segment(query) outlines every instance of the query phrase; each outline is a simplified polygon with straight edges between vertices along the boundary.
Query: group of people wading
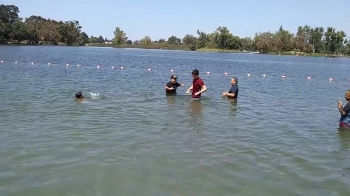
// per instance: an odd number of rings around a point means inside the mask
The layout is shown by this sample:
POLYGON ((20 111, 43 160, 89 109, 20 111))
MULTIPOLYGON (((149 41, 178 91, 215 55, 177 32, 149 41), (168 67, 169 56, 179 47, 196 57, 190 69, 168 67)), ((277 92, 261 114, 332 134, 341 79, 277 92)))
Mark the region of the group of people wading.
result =
MULTIPOLYGON (((193 81, 191 86, 190 86, 186 92, 187 94, 191 92, 192 90, 192 94, 191 94, 193 99, 199 99, 201 98, 201 94, 207 90, 207 88, 205 84, 201 78, 199 76, 199 72, 196 68, 192 72, 193 81)), ((338 109, 341 114, 341 117, 339 121, 339 127, 350 129, 350 89, 346 91, 345 96, 345 100, 348 101, 344 108, 341 101, 338 102, 338 109)), ((184 84, 182 83, 178 83, 177 80, 177 76, 173 75, 170 77, 170 81, 166 84, 165 89, 167 97, 168 96, 176 95, 176 89, 180 86, 184 86, 184 84)), ((231 80, 231 89, 227 92, 223 92, 221 96, 225 97, 234 99, 238 97, 238 90, 239 92, 238 84, 238 80, 235 76, 231 80)), ((84 97, 81 92, 77 92, 79 93, 76 93, 76 100, 80 100, 80 101, 84 99, 84 97)))
MULTIPOLYGON (((199 76, 199 71, 196 69, 192 71, 192 74, 193 80, 192 84, 186 92, 188 94, 191 90, 192 92, 192 98, 197 99, 201 98, 201 94, 207 90, 207 88, 205 84, 201 78, 199 76)), ((178 83, 177 80, 177 76, 173 75, 170 77, 170 81, 166 84, 165 88, 167 96, 176 95, 176 91, 177 87, 181 86, 185 86, 184 85, 183 83, 178 83)), ((239 89, 238 86, 238 79, 234 76, 231 80, 231 89, 227 92, 223 92, 222 95, 223 97, 232 98, 237 98, 239 89)))

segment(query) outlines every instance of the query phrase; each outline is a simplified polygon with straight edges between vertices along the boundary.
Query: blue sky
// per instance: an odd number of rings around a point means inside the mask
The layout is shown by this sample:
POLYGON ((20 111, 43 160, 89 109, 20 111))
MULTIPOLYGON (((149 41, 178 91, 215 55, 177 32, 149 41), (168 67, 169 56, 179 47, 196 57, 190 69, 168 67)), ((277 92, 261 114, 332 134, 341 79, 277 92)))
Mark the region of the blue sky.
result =
POLYGON ((20 10, 20 17, 24 18, 33 15, 39 15, 43 17, 58 20, 78 20, 83 28, 81 29, 90 36, 92 35, 97 36, 101 35, 110 39, 113 38, 113 32, 117 26, 124 30, 128 37, 133 40, 140 39, 146 35, 150 36, 152 40, 163 38, 167 38, 173 35, 182 38, 187 34, 191 34, 196 35, 197 29, 210 33, 216 30, 217 26, 226 26, 235 35, 242 37, 254 37, 256 32, 275 31, 279 29, 280 25, 285 29, 295 33, 298 26, 303 25, 319 26, 326 27, 331 26, 339 30, 343 30, 350 36, 349 14, 350 4, 350 0, 295 0, 291 1, 277 0, 219 0, 215 1, 211 0, 172 0, 98 0, 100 1, 89 0, 83 1, 79 0, 0 0, 0 4, 12 4, 18 6, 20 10))

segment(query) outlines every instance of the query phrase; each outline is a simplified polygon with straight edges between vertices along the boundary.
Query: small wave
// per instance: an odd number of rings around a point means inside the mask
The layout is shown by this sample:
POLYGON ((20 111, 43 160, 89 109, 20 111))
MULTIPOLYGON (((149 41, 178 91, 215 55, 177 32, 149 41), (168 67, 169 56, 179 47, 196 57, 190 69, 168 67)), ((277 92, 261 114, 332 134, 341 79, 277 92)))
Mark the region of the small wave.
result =
POLYGON ((91 92, 90 95, 92 99, 99 99, 100 98, 100 94, 96 92, 91 92))

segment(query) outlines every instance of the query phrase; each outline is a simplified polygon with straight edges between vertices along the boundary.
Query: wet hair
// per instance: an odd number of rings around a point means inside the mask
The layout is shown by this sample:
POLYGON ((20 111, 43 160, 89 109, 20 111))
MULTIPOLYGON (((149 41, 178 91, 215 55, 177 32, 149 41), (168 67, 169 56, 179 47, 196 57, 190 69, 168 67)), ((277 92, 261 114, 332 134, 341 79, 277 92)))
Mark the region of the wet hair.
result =
POLYGON ((199 71, 196 69, 195 68, 192 72, 193 75, 199 75, 199 71))
POLYGON ((79 92, 75 94, 76 98, 84 98, 84 97, 81 92, 79 92))
POLYGON ((233 81, 237 82, 235 83, 238 84, 238 79, 235 77, 231 78, 235 80, 233 81))

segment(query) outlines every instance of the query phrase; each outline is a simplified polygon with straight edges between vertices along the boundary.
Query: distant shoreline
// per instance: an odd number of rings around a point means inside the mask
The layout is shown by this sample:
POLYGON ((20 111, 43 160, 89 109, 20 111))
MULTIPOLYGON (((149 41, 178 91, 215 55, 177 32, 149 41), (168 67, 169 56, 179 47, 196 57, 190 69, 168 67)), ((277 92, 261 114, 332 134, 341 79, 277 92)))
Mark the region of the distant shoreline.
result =
MULTIPOLYGON (((264 53, 249 51, 234 50, 220 49, 214 49, 200 48, 202 49, 198 49, 194 50, 194 51, 201 52, 225 53, 234 53, 257 54, 262 54, 260 55, 267 54, 272 55, 295 56, 301 56, 324 57, 335 58, 344 57, 348 57, 350 56, 340 55, 332 55, 320 53, 311 53, 295 52, 293 51, 276 53, 272 52, 264 53)), ((173 50, 188 51, 192 51, 186 47, 182 45, 171 45, 160 43, 153 44, 148 46, 136 45, 129 44, 119 45, 112 44, 96 43, 88 43, 84 45, 86 46, 68 46, 70 47, 96 47, 123 48, 128 49, 126 48, 133 49, 144 49, 167 50, 173 50)), ((39 46, 37 47, 44 46, 67 46, 63 43, 59 43, 58 45, 47 44, 37 45, 32 45, 24 43, 19 44, 13 43, 9 44, 0 44, 0 45, 13 46, 39 46)))

